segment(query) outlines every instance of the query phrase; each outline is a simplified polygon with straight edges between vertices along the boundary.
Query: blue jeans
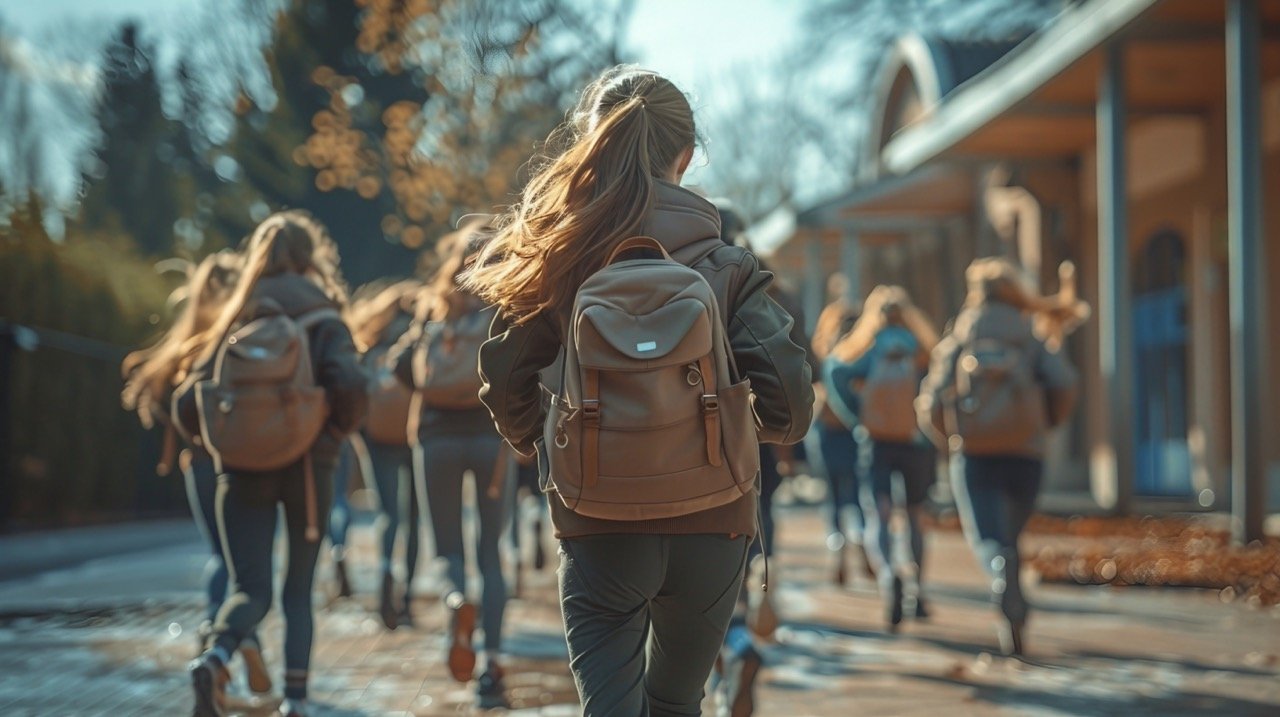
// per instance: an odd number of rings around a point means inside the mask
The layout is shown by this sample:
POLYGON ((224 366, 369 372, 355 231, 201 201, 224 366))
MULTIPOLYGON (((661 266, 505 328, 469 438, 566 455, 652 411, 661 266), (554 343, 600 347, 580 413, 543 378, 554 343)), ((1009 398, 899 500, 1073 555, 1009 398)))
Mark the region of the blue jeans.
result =
POLYGON ((859 499, 859 447, 851 431, 843 426, 836 427, 818 423, 816 432, 824 472, 828 481, 828 502, 830 511, 831 533, 844 535, 857 542, 861 542, 866 523, 859 499), (847 511, 853 522, 846 531, 844 524, 844 516, 847 511))
POLYGON ((1020 626, 1025 623, 1029 608, 1021 590, 1018 540, 1032 513, 1041 483, 1043 462, 1039 459, 1017 456, 972 456, 954 455, 951 462, 953 490, 965 534, 982 568, 991 580, 992 597, 1011 624, 1020 626))
POLYGON ((336 548, 344 548, 351 521, 351 509, 347 498, 352 473, 356 468, 354 450, 349 442, 344 440, 341 445, 333 480, 333 505, 329 513, 328 534, 331 545, 336 548))
POLYGON ((405 535, 405 579, 406 590, 412 585, 418 563, 420 536, 418 497, 412 474, 412 450, 408 445, 403 446, 380 444, 365 437, 379 501, 378 533, 381 552, 381 569, 384 574, 392 573, 393 555, 398 534, 403 531, 405 535))
POLYGON ((226 597, 229 578, 222 541, 218 529, 216 515, 217 474, 214 469, 213 460, 207 454, 199 453, 192 461, 189 468, 183 471, 188 501, 194 518, 210 549, 210 556, 206 565, 204 577, 206 597, 206 619, 213 621, 226 597))

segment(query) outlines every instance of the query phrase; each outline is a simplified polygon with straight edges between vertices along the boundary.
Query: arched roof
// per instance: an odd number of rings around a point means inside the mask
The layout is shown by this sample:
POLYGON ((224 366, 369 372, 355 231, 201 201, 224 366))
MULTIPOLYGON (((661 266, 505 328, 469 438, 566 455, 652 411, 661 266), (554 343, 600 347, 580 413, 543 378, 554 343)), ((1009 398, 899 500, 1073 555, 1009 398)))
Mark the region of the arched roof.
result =
POLYGON ((975 42, 947 40, 912 34, 900 38, 880 66, 872 83, 872 96, 875 103, 870 114, 859 171, 860 181, 874 181, 881 173, 880 152, 889 139, 901 128, 925 116, 954 90, 993 64, 1015 47, 1022 38, 999 42, 975 42))

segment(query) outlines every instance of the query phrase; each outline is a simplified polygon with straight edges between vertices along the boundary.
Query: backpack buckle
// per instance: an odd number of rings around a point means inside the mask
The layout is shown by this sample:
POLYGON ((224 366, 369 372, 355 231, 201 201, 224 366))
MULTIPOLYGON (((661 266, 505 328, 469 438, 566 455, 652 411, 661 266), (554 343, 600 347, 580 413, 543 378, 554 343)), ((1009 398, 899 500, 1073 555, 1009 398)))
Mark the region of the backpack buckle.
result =
POLYGON ((589 422, 598 422, 600 413, 600 402, 596 399, 583 399, 581 408, 584 421, 589 422))
POLYGON ((719 411, 719 397, 715 394, 703 394, 701 397, 702 406, 704 411, 711 413, 719 411))

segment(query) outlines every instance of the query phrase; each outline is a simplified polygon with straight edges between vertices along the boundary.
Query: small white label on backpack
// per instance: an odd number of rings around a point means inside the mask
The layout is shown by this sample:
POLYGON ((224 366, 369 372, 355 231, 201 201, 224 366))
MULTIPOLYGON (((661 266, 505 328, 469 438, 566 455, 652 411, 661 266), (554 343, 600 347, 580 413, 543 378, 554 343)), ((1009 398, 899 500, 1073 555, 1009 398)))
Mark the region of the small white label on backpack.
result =
POLYGON ((657 349, 657 341, 648 341, 646 342, 640 342, 636 344, 636 352, 649 352, 657 349))

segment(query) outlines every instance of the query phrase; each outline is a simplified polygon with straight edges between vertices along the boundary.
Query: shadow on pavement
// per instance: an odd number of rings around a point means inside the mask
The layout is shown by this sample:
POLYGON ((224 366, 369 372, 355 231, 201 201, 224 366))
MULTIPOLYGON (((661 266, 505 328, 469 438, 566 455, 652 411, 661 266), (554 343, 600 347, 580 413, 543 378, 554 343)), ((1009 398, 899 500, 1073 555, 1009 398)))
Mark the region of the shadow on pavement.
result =
POLYGON ((1220 695, 1175 692, 1161 695, 1148 695, 1129 692, 1099 693, 1090 694, 1082 685, 1068 693, 1060 691, 1047 691, 1039 685, 1028 688, 1014 686, 977 684, 962 679, 930 674, 914 674, 909 676, 922 681, 965 687, 973 690, 971 700, 1027 711, 1037 709, 1060 715, 1077 715, 1081 717, 1172 717, 1196 715, 1230 715, 1234 717, 1273 717, 1276 705, 1220 695))

